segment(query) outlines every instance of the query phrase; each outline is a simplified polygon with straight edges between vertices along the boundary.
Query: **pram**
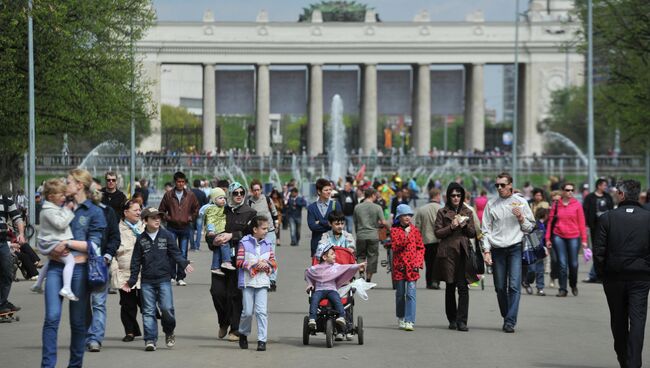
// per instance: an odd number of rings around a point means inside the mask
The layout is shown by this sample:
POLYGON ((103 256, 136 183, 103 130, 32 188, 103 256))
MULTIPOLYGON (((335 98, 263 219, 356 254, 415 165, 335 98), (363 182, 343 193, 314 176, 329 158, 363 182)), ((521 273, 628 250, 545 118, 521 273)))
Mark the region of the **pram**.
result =
MULTIPOLYGON (((356 327, 354 323, 354 297, 355 289, 351 287, 346 294, 341 296, 341 301, 344 307, 346 314, 346 325, 343 330, 335 323, 338 313, 330 304, 329 299, 324 299, 320 301, 317 311, 316 320, 316 328, 313 329, 308 326, 309 320, 309 316, 304 316, 303 327, 303 345, 309 345, 310 336, 315 336, 319 333, 325 333, 327 349, 333 347, 336 334, 357 335, 358 345, 364 345, 364 339, 363 318, 358 315, 356 327)), ((340 264, 352 264, 356 263, 356 258, 352 250, 345 248, 335 246, 334 249, 336 253, 336 262, 340 264)), ((314 265, 318 263, 317 259, 313 257, 312 264, 314 265)), ((313 294, 309 291, 309 305, 313 294)))

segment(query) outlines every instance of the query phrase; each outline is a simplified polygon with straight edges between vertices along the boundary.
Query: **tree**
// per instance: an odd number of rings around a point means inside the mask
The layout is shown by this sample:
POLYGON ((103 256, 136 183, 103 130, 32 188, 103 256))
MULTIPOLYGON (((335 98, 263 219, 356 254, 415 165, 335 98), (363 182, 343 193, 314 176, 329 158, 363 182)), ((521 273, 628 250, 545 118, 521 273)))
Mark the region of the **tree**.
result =
MULTIPOLYGON (((311 21, 312 14, 314 10, 321 10, 323 22, 364 22, 366 11, 374 9, 367 5, 357 3, 354 1, 322 1, 317 4, 312 4, 307 8, 303 8, 303 13, 299 17, 299 22, 304 22, 311 21)), ((377 21, 380 21, 377 14, 376 16, 377 21)))
MULTIPOLYGON (((132 63, 131 42, 138 41, 153 20, 154 15, 147 0, 68 0, 55 2, 35 1, 33 6, 36 128, 38 152, 59 150, 60 145, 49 144, 53 140, 61 141, 63 133, 68 133, 71 138, 71 152, 86 148, 93 142, 115 139, 127 142, 129 137, 131 113, 135 114, 139 136, 148 135, 148 123, 152 111, 145 83, 138 83, 131 89, 131 80, 142 80, 139 62, 132 63)), ((0 138, 4 142, 0 147, 0 184, 20 176, 22 158, 28 144, 28 52, 27 37, 28 1, 24 0, 0 1, 0 115, 0 138)))
POLYGON ((193 148, 201 151, 202 139, 202 123, 198 117, 192 114, 184 107, 179 107, 163 104, 161 107, 161 125, 162 135, 167 136, 165 143, 165 148, 175 151, 188 152, 193 148))

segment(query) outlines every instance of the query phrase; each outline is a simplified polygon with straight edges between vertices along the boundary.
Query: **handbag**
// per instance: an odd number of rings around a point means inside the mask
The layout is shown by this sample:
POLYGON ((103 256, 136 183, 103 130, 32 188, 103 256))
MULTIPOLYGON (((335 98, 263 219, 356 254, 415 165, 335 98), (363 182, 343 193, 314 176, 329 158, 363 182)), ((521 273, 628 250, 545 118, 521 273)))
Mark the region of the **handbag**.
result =
POLYGON ((485 273, 485 265, 483 255, 479 248, 478 241, 474 247, 470 246, 469 249, 469 261, 476 274, 480 275, 485 273))
POLYGON ((91 290, 101 289, 107 284, 108 280, 108 268, 102 256, 97 254, 95 250, 90 241, 87 242, 88 259, 87 263, 88 271, 88 285, 91 290))
POLYGON ((542 259, 546 257, 546 251, 543 243, 544 235, 540 230, 542 230, 536 227, 532 232, 525 234, 522 240, 522 265, 529 265, 534 264, 538 260, 542 259))

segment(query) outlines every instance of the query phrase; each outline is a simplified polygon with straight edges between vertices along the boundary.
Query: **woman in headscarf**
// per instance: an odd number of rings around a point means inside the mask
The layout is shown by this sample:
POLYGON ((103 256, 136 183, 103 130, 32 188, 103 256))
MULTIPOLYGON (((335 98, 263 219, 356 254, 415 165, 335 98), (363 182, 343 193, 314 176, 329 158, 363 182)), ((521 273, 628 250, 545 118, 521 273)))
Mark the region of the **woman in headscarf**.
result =
POLYGON ((468 284, 479 280, 468 259, 471 245, 470 239, 476 237, 476 231, 472 212, 463 202, 465 195, 465 190, 460 184, 453 182, 447 187, 446 202, 445 206, 438 211, 433 232, 440 241, 434 265, 435 279, 446 282, 445 306, 447 318, 449 322, 449 329, 456 329, 460 331, 468 331, 467 325, 469 304, 468 284), (458 292, 458 304, 456 300, 456 288, 458 292))
MULTIPOLYGON (((219 325, 218 338, 224 338, 228 333, 228 341, 239 342, 239 322, 242 309, 242 294, 238 286, 238 270, 230 270, 224 269, 224 276, 213 274, 210 291, 217 314, 219 325)), ((225 208, 226 220, 225 232, 214 236, 206 236, 206 242, 214 247, 219 247, 229 242, 232 251, 232 264, 236 264, 236 256, 239 242, 248 232, 248 225, 257 212, 245 203, 246 194, 246 188, 238 182, 234 182, 229 185, 227 193, 227 203, 225 208)))

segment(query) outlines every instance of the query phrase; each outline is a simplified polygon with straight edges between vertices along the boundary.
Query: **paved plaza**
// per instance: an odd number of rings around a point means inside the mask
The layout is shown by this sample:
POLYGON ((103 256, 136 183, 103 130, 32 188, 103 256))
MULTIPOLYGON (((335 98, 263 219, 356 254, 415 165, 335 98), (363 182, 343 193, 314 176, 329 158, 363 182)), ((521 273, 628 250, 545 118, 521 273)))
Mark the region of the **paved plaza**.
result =
MULTIPOLYGON (((370 292, 368 301, 357 300, 355 314, 363 316, 365 325, 365 345, 359 347, 356 340, 338 343, 331 349, 326 348, 324 335, 312 337, 310 346, 302 346, 302 322, 308 308, 303 275, 309 253, 309 234, 304 221, 302 243, 299 247, 287 246, 288 231, 281 234, 286 243, 277 250, 279 265, 278 292, 269 294, 269 343, 267 352, 241 351, 237 344, 217 339, 217 320, 209 292, 210 282, 209 264, 211 255, 204 243, 200 252, 190 252, 190 259, 195 263, 196 271, 187 278, 188 287, 173 287, 177 320, 176 346, 171 350, 164 347, 164 336, 156 352, 145 352, 141 337, 130 343, 121 342, 124 333, 119 316, 119 295, 109 295, 106 336, 101 353, 85 353, 85 366, 94 368, 115 367, 299 367, 558 367, 574 368, 617 367, 610 330, 608 311, 601 285, 580 284, 580 297, 555 298, 556 289, 547 288, 547 296, 522 295, 516 334, 503 334, 491 277, 485 278, 485 290, 474 286, 470 291, 469 332, 449 331, 444 311, 444 290, 426 290, 423 281, 418 282, 417 318, 414 332, 398 331, 394 310, 394 294, 384 268, 376 277, 378 287, 370 292)), ((40 364, 44 298, 29 291, 30 281, 14 283, 10 300, 22 307, 20 323, 0 324, 0 367, 35 367, 40 364)), ((59 334, 59 367, 67 365, 69 337, 68 315, 65 307, 59 334)), ((580 279, 584 279, 590 266, 580 262, 580 279)), ((645 349, 644 360, 650 362, 650 350, 645 349)), ((256 341, 255 328, 250 340, 256 341)), ((381 251, 379 259, 385 259, 385 252, 381 251)))

